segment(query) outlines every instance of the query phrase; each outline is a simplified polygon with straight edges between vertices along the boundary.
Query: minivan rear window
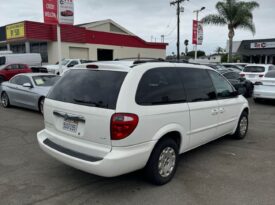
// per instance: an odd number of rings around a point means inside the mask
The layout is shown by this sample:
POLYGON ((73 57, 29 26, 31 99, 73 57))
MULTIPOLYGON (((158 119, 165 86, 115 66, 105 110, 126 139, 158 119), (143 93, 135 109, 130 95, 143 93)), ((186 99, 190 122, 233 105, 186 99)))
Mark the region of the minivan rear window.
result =
POLYGON ((265 68, 260 66, 247 66, 249 67, 245 67, 243 71, 244 72, 245 72, 260 73, 265 72, 265 68))
POLYGON ((50 99, 63 102, 76 104, 93 107, 97 107, 107 109, 115 109, 117 101, 121 86, 127 74, 126 72, 111 71, 93 70, 70 70, 58 81, 52 90, 47 97, 50 99))
POLYGON ((6 63, 6 57, 0 57, 0 66, 3 65, 7 64, 6 63))

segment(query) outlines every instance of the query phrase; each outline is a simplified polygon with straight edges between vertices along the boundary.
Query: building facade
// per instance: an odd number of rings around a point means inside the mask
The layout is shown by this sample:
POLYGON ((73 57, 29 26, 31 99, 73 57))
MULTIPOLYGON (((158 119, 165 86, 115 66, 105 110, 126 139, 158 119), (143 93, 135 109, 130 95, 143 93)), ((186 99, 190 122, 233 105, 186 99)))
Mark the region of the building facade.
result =
MULTIPOLYGON (((144 57, 157 58, 165 58, 166 54, 166 48, 168 44, 164 43, 154 43, 145 41, 111 20, 105 20, 75 26, 65 25, 61 25, 61 35, 62 43, 61 45, 63 58, 77 58, 89 60, 112 60, 118 58, 144 57)), ((57 45, 57 30, 56 26, 37 22, 25 21, 1 27, 0 28, 0 51, 6 50, 10 50, 14 53, 40 53, 42 57, 43 63, 52 64, 58 62, 57 45)))
POLYGON ((241 61, 247 63, 268 64, 275 64, 275 39, 258 39, 254 40, 244 40, 240 42, 234 42, 233 45, 233 54, 242 56, 241 57, 241 61))

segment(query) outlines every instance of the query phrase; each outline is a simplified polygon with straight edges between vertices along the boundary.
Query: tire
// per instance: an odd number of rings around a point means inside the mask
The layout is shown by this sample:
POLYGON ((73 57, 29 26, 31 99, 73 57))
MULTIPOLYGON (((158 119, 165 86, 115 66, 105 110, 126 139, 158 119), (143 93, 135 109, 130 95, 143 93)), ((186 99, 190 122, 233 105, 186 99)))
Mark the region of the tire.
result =
POLYGON ((238 122, 238 126, 235 133, 233 135, 234 138, 240 140, 245 138, 247 133, 249 124, 248 114, 245 110, 241 115, 239 120, 238 122))
POLYGON ((5 81, 5 78, 2 76, 0 76, 0 84, 5 81))
POLYGON ((176 171, 178 163, 178 158, 179 148, 177 144, 174 140, 170 138, 167 138, 162 140, 157 144, 152 152, 150 157, 144 170, 145 173, 145 177, 152 183, 156 185, 163 185, 169 182, 173 177, 176 171), (161 168, 158 167, 161 166, 161 168))
POLYGON ((10 107, 10 101, 8 96, 6 92, 3 92, 1 95, 1 103, 2 107, 6 108, 10 107))
POLYGON ((39 107, 39 111, 43 116, 44 114, 44 102, 45 98, 43 96, 39 101, 38 105, 39 107))

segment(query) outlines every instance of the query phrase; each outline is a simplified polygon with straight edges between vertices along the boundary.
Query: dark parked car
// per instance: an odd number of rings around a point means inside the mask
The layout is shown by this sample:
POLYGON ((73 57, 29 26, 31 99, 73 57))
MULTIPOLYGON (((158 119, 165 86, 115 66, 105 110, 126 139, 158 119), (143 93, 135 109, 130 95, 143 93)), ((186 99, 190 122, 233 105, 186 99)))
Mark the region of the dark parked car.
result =
POLYGON ((0 84, 5 81, 7 81, 9 80, 13 77, 18 74, 25 73, 31 73, 32 71, 29 67, 28 65, 22 64, 9 64, 11 65, 6 65, 0 66, 0 84))
POLYGON ((222 70, 223 71, 219 71, 223 76, 229 80, 229 81, 235 88, 238 92, 246 97, 251 97, 253 93, 254 86, 252 82, 241 77, 239 73, 238 72, 222 70))

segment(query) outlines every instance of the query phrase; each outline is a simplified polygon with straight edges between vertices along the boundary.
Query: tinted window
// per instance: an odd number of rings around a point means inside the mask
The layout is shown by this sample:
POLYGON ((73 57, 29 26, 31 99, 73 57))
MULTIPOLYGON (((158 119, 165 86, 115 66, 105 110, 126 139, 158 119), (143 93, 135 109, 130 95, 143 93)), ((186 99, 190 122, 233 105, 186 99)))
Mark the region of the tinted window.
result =
POLYGON ((212 80, 217 93, 217 96, 220 98, 226 98, 231 97, 234 91, 233 87, 229 84, 223 76, 218 73, 213 71, 209 71, 210 76, 212 80))
POLYGON ((121 86, 127 73, 123 72, 109 71, 87 70, 70 70, 58 81, 49 95, 48 98, 58 101, 83 105, 87 106, 104 108, 111 109, 115 109, 118 96, 121 86))
POLYGON ((37 76, 33 77, 33 80, 36 86, 40 86, 44 87, 47 86, 51 86, 55 84, 56 82, 60 77, 61 76, 54 76, 56 75, 51 76, 48 75, 44 76, 37 76))
POLYGON ((211 100, 216 99, 215 88, 214 90, 213 84, 206 70, 202 69, 201 69, 182 68, 184 69, 179 69, 179 73, 182 80, 183 81, 187 96, 188 101, 190 102, 207 101, 211 100))
POLYGON ((11 67, 13 69, 19 69, 19 65, 17 64, 12 64, 11 67))
POLYGON ((19 85, 21 85, 21 86, 26 83, 30 83, 31 85, 31 82, 29 78, 30 77, 24 76, 18 76, 14 78, 11 80, 11 83, 19 85))
POLYGON ((265 68, 260 66, 248 66, 244 68, 243 72, 249 72, 258 73, 265 72, 265 68))
POLYGON ((137 104, 144 105, 155 105, 168 104, 184 102, 186 101, 185 91, 182 83, 181 82, 176 69, 172 68, 156 68, 146 72, 143 76, 139 84, 136 96, 136 100, 137 104))
POLYGON ((68 66, 69 67, 73 67, 78 64, 78 61, 71 61, 68 66))
POLYGON ((4 57, 0 57, 0 65, 5 65, 6 62, 6 58, 4 57))
POLYGON ((268 72, 265 76, 265 77, 270 78, 275 78, 275 71, 272 71, 268 72))
POLYGON ((239 79, 240 77, 240 75, 238 73, 234 72, 227 72, 229 73, 225 73, 222 75, 228 79, 239 79))

